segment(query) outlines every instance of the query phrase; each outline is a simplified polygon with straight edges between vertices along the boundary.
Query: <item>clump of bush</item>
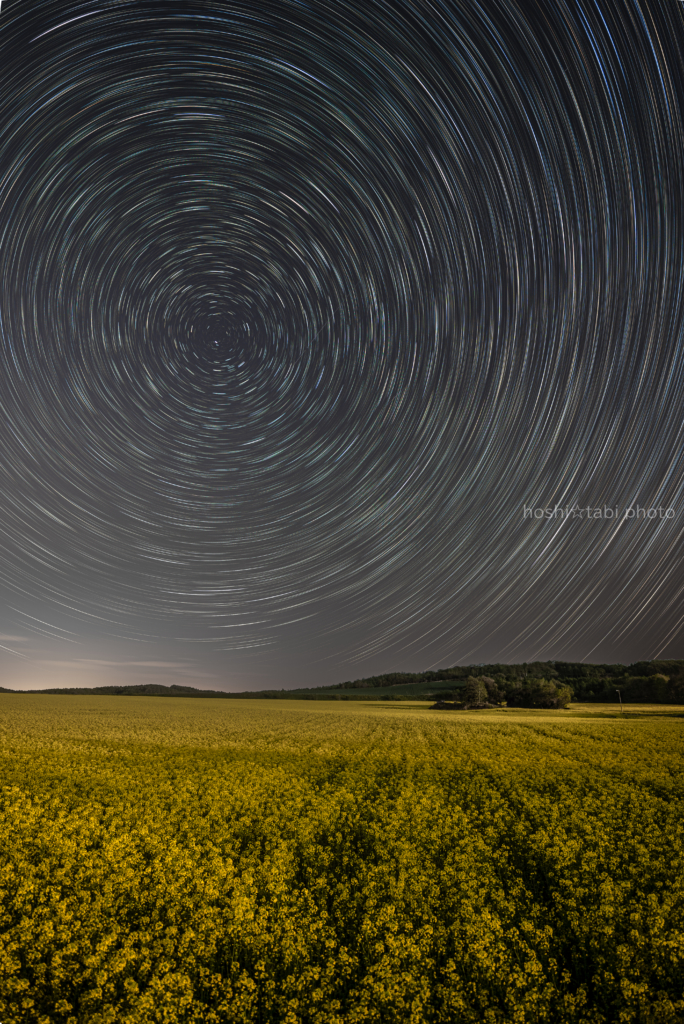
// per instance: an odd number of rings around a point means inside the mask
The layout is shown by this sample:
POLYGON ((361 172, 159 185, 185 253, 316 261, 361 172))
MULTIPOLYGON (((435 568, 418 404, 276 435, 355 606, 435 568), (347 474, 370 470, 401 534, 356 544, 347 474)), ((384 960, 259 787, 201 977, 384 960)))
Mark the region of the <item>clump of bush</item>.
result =
POLYGON ((557 709, 566 708, 572 699, 573 691, 569 686, 551 680, 543 679, 533 679, 523 684, 519 684, 509 687, 507 695, 507 703, 509 707, 550 709, 557 709))
POLYGON ((499 689, 495 680, 490 677, 484 676, 473 677, 469 676, 461 690, 461 696, 465 710, 472 709, 492 707, 502 703, 505 697, 504 693, 499 689))

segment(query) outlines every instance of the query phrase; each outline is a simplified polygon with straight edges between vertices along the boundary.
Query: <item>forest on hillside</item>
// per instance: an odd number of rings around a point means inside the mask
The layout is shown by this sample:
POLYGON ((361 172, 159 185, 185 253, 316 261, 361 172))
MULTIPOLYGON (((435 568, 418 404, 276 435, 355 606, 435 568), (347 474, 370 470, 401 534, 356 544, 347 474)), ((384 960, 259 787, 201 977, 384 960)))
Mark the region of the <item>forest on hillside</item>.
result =
MULTIPOLYGON (((416 673, 396 672, 310 688, 231 692, 196 688, 189 686, 152 684, 140 685, 113 685, 93 688, 75 687, 42 689, 31 693, 75 695, 97 694, 102 695, 181 697, 232 699, 362 700, 427 700, 458 701, 463 699, 467 688, 478 682, 484 688, 483 697, 489 704, 525 707, 563 707, 571 700, 581 702, 684 704, 684 660, 654 660, 637 662, 627 666, 620 664, 594 664, 553 661, 513 664, 494 663, 452 667, 416 673)), ((22 692, 0 687, 0 692, 22 692)))
POLYGON ((513 664, 496 663, 454 667, 419 673, 393 673, 341 683, 337 688, 341 690, 362 690, 392 687, 404 689, 417 685, 430 686, 435 696, 447 699, 447 692, 455 698, 470 679, 484 679, 491 703, 517 704, 519 695, 545 682, 570 690, 574 701, 642 703, 684 704, 684 660, 654 660, 637 662, 627 666, 620 664, 591 664, 554 661, 513 664))

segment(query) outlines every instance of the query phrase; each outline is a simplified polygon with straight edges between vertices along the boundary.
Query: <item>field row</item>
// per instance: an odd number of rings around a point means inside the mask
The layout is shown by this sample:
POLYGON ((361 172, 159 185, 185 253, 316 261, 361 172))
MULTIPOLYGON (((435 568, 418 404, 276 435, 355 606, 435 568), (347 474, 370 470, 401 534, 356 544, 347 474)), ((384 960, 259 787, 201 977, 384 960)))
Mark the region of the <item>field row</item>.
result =
POLYGON ((4 784, 0 836, 0 1019, 6 1024, 145 1024, 164 1021, 362 1024, 369 1022, 673 1022, 684 1019, 683 746, 680 720, 590 720, 522 712, 476 717, 385 707, 114 698, 6 697, 0 703, 0 754, 4 784))

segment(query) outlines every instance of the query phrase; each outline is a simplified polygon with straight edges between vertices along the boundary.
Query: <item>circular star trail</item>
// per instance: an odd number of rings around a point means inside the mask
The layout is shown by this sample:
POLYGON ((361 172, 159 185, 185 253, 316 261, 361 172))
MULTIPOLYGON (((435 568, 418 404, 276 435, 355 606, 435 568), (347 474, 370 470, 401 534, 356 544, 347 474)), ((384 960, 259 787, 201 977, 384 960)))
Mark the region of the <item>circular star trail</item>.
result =
POLYGON ((227 666, 240 650, 267 669, 314 683, 322 667, 343 679, 369 666, 408 667, 472 659, 654 655, 681 636, 682 345, 684 4, 678 3, 339 2, 51 3, 4 3, 0 17, 0 315, 2 434, 2 587, 14 621, 62 621, 73 632, 194 641, 194 656, 227 666), (523 520, 523 506, 631 506, 675 507, 675 518, 651 523, 523 520))

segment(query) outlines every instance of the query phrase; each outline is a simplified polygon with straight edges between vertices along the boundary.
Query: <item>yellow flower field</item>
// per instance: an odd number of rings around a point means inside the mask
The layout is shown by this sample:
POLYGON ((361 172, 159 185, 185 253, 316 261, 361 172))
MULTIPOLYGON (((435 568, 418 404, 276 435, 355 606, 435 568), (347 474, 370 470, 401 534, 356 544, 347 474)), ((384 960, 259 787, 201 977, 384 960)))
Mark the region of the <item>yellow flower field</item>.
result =
POLYGON ((433 712, 425 706, 2 694, 0 698, 2 817, 0 832, 0 1020, 5 1024, 147 1024, 154 1022, 333 1024, 453 1022, 585 1024, 684 1021, 684 717, 588 715, 577 712, 433 712))

